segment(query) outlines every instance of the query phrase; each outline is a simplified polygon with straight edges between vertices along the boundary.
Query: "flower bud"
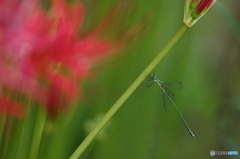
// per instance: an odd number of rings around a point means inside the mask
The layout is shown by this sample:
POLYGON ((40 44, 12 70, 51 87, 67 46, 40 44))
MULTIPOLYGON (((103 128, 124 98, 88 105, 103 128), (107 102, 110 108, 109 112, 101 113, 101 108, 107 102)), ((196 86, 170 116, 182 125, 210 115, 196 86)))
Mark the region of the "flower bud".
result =
POLYGON ((213 5, 216 1, 217 0, 186 0, 184 12, 184 18, 183 22, 185 23, 187 27, 190 27, 196 23, 203 15, 207 13, 207 12, 213 5))

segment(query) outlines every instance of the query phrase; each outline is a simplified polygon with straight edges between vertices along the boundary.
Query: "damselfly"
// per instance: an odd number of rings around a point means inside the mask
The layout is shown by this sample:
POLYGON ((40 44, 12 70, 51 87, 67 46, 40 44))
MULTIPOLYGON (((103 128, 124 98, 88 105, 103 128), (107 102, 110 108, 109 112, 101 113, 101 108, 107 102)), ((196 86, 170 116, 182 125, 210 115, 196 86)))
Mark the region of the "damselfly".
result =
POLYGON ((147 82, 152 82, 146 87, 150 87, 153 83, 155 83, 160 87, 162 92, 163 92, 163 96, 164 108, 166 112, 165 96, 167 97, 177 111, 178 114, 182 120, 187 129, 192 137, 196 137, 195 136, 187 124, 180 112, 176 106, 174 102, 175 98, 174 99, 174 95, 168 87, 173 86, 176 88, 180 89, 182 86, 181 82, 169 83, 165 83, 158 79, 156 74, 155 74, 151 76, 149 75, 147 80, 149 81, 147 82))

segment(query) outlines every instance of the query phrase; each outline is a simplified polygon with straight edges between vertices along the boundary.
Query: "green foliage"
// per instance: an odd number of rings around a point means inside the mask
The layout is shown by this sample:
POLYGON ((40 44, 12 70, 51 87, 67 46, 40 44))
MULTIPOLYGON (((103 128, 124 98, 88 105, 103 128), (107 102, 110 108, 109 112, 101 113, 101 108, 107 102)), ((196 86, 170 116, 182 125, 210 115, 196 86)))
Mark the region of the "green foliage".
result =
MULTIPOLYGON (((239 70, 240 58, 238 40, 239 36, 233 33, 240 31, 235 25, 240 22, 229 23, 221 14, 230 15, 226 12, 231 11, 231 3, 240 3, 232 0, 221 5, 230 8, 219 14, 219 8, 215 7, 192 28, 188 30, 180 40, 153 72, 145 72, 151 74, 156 73, 160 79, 166 82, 179 81, 183 83, 183 90, 175 93, 176 104, 191 128, 195 135, 194 140, 188 133, 178 115, 169 102, 167 106, 167 112, 164 113, 161 90, 156 87, 147 88, 139 87, 128 100, 104 130, 104 139, 96 139, 81 158, 90 159, 141 159, 174 158, 210 158, 209 150, 224 151, 239 150, 239 132, 240 92, 239 82, 240 78, 239 70)), ((97 77, 93 80, 84 82, 83 96, 77 106, 67 124, 63 122, 56 128, 55 135, 49 142, 50 148, 45 158, 51 158, 66 159, 73 152, 86 135, 83 125, 90 120, 94 120, 99 114, 105 113, 170 39, 182 25, 184 0, 174 2, 161 0, 147 1, 140 0, 128 2, 131 9, 123 24, 118 26, 120 30, 135 24, 141 25, 147 21, 145 28, 134 37, 134 41, 129 41, 128 49, 123 56, 118 58, 102 67, 97 69, 97 77)), ((106 14, 108 9, 116 3, 126 3, 119 1, 105 0, 100 2, 89 1, 89 9, 91 4, 96 3, 93 10, 89 10, 89 16, 94 19, 94 15, 100 16, 106 14)), ((233 21, 239 15, 239 11, 231 14, 233 21)), ((86 26, 91 25, 90 20, 86 26)), ((95 19, 93 23, 99 20, 95 19)))

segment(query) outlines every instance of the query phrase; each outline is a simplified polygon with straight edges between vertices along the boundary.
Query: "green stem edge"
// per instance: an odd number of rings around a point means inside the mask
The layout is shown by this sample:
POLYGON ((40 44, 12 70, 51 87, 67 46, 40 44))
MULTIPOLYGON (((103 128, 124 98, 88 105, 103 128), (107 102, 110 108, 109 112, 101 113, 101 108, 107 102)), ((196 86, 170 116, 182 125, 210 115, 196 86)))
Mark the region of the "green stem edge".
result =
POLYGON ((171 49, 182 36, 187 29, 188 28, 184 23, 182 26, 169 42, 159 53, 150 63, 142 72, 136 79, 122 95, 113 105, 95 127, 88 135, 83 141, 77 148, 74 152, 70 157, 70 159, 76 159, 80 157, 86 149, 91 143, 97 135, 106 124, 121 107, 123 104, 130 96, 142 82, 145 78, 146 73, 148 73, 152 71, 157 65, 165 56, 171 49))

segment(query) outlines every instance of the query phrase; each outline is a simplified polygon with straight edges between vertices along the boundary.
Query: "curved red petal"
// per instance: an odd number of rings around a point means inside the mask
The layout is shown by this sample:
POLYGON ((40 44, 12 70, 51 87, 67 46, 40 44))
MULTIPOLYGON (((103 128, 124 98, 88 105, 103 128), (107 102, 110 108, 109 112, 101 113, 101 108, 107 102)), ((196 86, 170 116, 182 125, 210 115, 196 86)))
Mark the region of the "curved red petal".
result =
POLYGON ((26 109, 21 105, 20 104, 5 98, 6 97, 0 97, 0 112, 5 113, 8 115, 11 115, 17 118, 21 118, 25 117, 26 113, 26 109))

